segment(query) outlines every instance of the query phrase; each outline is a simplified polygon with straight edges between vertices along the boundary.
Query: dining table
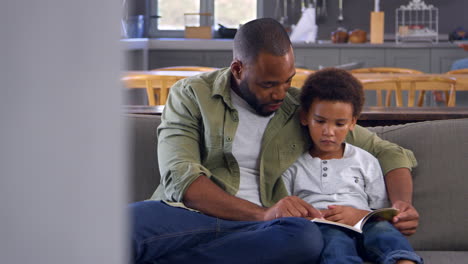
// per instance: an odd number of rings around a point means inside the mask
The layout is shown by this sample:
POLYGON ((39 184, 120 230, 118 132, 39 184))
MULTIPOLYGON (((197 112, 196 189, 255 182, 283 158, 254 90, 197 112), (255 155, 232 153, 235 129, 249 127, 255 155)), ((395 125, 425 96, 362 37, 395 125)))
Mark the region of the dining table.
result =
MULTIPOLYGON (((414 76, 418 77, 422 76, 435 78, 440 77, 448 77, 456 79, 456 91, 468 91, 468 74, 453 74, 435 73, 413 74, 408 74, 394 73, 390 74, 386 73, 353 73, 354 76, 360 80, 372 79, 387 78, 390 76, 396 78, 400 78, 400 77, 408 79, 414 76)), ((123 74, 143 74, 165 76, 190 77, 198 74, 205 73, 200 71, 170 71, 155 70, 151 71, 127 71, 123 74)), ((298 73, 296 78, 300 79, 303 82, 305 79, 303 75, 298 73)), ((130 87, 133 88, 142 88, 140 87, 130 87)))

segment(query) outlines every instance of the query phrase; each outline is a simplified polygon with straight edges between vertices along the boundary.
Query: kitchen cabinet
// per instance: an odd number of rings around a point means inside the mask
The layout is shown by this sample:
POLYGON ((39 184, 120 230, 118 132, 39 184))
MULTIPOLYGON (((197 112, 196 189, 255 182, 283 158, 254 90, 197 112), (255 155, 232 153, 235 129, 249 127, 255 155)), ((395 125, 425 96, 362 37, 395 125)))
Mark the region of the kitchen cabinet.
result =
POLYGON ((388 48, 390 49, 385 49, 385 67, 408 68, 418 70, 425 72, 431 72, 430 61, 430 48, 400 48, 394 49, 388 48))
POLYGON ((340 64, 346 64, 356 62, 363 62, 363 67, 379 67, 385 64, 385 53, 383 48, 375 48, 371 49, 367 48, 355 48, 351 49, 347 48, 341 48, 340 51, 340 64))
POLYGON ((232 51, 206 51, 192 50, 188 51, 182 50, 166 50, 162 51, 156 50, 154 51, 150 51, 149 56, 149 68, 152 69, 163 67, 176 66, 201 66, 220 67, 218 68, 229 66, 232 60, 232 51))
POLYGON ((436 73, 441 73, 446 72, 450 70, 451 66, 454 61, 464 57, 468 57, 468 52, 467 52, 460 48, 457 49, 441 48, 439 49, 431 49, 431 72, 436 73))
MULTIPOLYGON (((443 42, 437 44, 427 43, 408 43, 396 44, 392 42, 378 45, 368 44, 333 44, 329 43, 317 44, 293 43, 297 66, 313 69, 357 62, 363 62, 363 67, 399 67, 415 69, 430 73, 442 73, 448 71, 453 61, 461 58, 468 57, 468 53, 454 44, 443 42)), ((148 39, 148 69, 163 67, 186 65, 220 67, 228 67, 232 59, 232 40, 222 40, 212 39, 208 40, 186 39, 148 39)), ((127 70, 142 70, 137 65, 141 65, 141 52, 133 50, 128 53, 127 70)))
POLYGON ((339 50, 332 48, 313 48, 315 49, 307 48, 297 48, 294 49, 296 64, 299 67, 307 68, 312 69, 317 69, 320 67, 328 67, 340 64, 339 50))

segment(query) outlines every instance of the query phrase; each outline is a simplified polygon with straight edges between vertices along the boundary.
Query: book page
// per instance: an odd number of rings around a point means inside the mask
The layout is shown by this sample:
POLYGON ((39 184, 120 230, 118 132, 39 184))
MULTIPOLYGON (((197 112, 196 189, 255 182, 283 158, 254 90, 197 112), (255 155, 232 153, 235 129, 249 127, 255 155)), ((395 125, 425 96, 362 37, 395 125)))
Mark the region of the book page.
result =
POLYGON ((359 233, 362 233, 362 229, 366 222, 371 221, 375 221, 373 220, 379 221, 383 220, 390 221, 394 216, 398 214, 398 210, 394 208, 381 208, 370 212, 359 221, 353 226, 331 221, 325 219, 315 218, 310 221, 323 224, 328 224, 338 226, 352 230, 359 233))

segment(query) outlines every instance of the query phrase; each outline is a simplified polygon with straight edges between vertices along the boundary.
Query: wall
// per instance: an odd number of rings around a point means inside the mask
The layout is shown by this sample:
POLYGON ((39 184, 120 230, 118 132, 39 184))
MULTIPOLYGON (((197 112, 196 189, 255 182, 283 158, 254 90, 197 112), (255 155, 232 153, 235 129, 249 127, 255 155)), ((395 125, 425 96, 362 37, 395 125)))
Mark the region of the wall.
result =
MULTIPOLYGON (((330 33, 336 30, 340 25, 350 30, 358 28, 370 32, 369 22, 370 18, 370 13, 373 9, 374 5, 374 0, 343 0, 344 18, 342 24, 338 23, 337 18, 339 13, 338 4, 338 0, 325 0, 327 3, 328 16, 319 25, 318 39, 330 39, 330 33)), ((439 9, 439 34, 447 34, 453 31, 457 26, 462 26, 468 31, 468 20, 466 17, 466 10, 468 10, 468 1, 462 0, 425 0, 426 5, 432 4, 439 9)), ((395 10, 402 5, 407 5, 410 0, 381 0, 381 11, 385 12, 385 34, 395 35, 395 10)), ((288 16, 290 17, 293 24, 297 23, 300 17, 300 0, 295 0, 296 11, 291 10, 292 0, 287 2, 290 3, 288 16)), ((266 17, 271 17, 278 18, 275 15, 276 4, 277 0, 272 0, 270 5, 264 5, 264 13, 266 17)))
MULTIPOLYGON (((344 20, 342 23, 338 23, 337 18, 339 13, 338 4, 338 0, 321 0, 327 2, 328 16, 319 23, 318 39, 329 39, 331 32, 335 31, 338 27, 342 26, 349 30, 359 28, 369 32, 370 28, 369 26, 370 14, 374 6, 374 0, 343 0, 344 20)), ((439 9, 439 34, 447 34, 453 31, 456 27, 462 26, 468 31, 468 21, 466 17, 466 10, 468 10, 468 1, 462 0, 424 0, 427 5, 432 4, 439 9)), ((263 0, 263 13, 265 17, 272 17, 278 19, 282 13, 283 2, 287 1, 289 5, 288 17, 292 18, 290 23, 296 24, 300 17, 301 0, 263 0), (281 2, 278 9, 278 1, 281 2), (295 9, 292 9, 293 1, 295 9)), ((395 32, 395 10, 402 5, 407 5, 410 0, 381 0, 381 10, 385 12, 385 33, 392 37, 395 32)), ((144 14, 147 7, 147 0, 126 0, 130 2, 130 14, 144 14)), ((311 2, 314 0, 307 0, 311 2)))
POLYGON ((97 1, 91 0, 69 1, 56 0, 25 1, 6 0, 0 2, 0 81, 0 236, 0 264, 98 264, 107 263, 120 264, 127 263, 126 202, 127 198, 123 134, 124 128, 120 117, 121 89, 119 78, 122 59, 119 42, 120 1, 110 0, 97 1))

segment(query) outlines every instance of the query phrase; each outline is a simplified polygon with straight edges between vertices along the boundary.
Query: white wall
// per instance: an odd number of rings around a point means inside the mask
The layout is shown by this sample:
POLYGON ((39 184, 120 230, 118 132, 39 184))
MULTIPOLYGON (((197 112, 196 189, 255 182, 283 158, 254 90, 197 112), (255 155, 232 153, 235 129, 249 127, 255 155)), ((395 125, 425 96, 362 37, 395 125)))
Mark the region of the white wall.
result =
POLYGON ((34 263, 55 264, 126 263, 126 223, 125 210, 126 193, 123 133, 119 109, 121 98, 118 78, 121 60, 118 40, 120 36, 120 1, 110 0, 82 0, 78 1, 50 0, 6 0, 0 2, 0 264, 21 264, 34 263))

